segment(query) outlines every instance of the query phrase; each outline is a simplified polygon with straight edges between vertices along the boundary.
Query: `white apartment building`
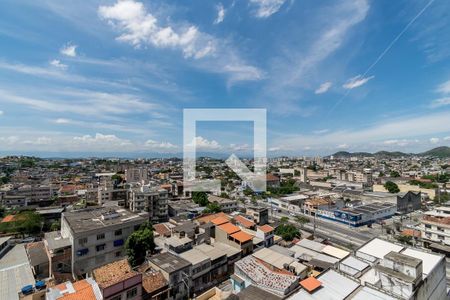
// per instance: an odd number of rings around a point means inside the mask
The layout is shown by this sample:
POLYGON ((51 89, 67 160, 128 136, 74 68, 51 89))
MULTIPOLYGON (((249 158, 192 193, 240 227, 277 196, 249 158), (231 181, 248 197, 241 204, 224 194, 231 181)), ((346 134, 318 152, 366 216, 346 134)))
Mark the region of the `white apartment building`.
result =
POLYGON ((450 246, 450 207, 436 207, 434 211, 425 212, 421 220, 421 223, 418 229, 421 231, 421 238, 426 241, 444 244, 445 246, 450 246))
POLYGON ((158 223, 162 222, 167 221, 168 217, 168 191, 164 189, 154 188, 149 187, 151 186, 140 186, 136 188, 132 188, 128 190, 127 199, 128 208, 133 212, 146 212, 149 214, 149 218, 152 223, 158 223))
POLYGON ((63 213, 61 220, 61 237, 70 239, 72 256, 72 272, 75 277, 89 273, 94 269, 106 264, 123 258, 125 254, 123 249, 126 239, 145 222, 148 220, 146 214, 135 214, 119 207, 95 208, 63 213))

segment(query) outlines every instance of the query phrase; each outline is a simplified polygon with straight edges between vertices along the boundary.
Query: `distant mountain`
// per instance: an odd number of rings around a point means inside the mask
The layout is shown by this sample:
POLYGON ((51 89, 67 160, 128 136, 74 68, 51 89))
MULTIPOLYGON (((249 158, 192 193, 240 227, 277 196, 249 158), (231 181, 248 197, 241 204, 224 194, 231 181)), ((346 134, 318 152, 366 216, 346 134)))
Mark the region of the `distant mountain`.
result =
POLYGON ((419 154, 422 156, 431 156, 441 158, 449 158, 450 156, 450 147, 445 146, 441 146, 419 154))
POLYGON ((423 156, 431 156, 441 158, 450 158, 450 147, 442 146, 429 150, 425 152, 415 154, 411 153, 407 153, 396 151, 392 152, 386 151, 380 151, 375 153, 361 152, 353 152, 353 153, 345 151, 340 151, 333 154, 334 157, 342 158, 357 157, 366 157, 387 158, 391 158, 406 157, 414 155, 423 156))
POLYGON ((372 157, 373 155, 373 154, 366 152, 353 152, 353 153, 345 151, 340 151, 333 154, 334 157, 344 158, 355 157, 372 157))
POLYGON ((384 157, 389 158, 404 157, 409 156, 412 154, 406 153, 405 153, 397 151, 393 152, 385 151, 379 151, 374 154, 375 157, 379 157, 384 158, 384 157))

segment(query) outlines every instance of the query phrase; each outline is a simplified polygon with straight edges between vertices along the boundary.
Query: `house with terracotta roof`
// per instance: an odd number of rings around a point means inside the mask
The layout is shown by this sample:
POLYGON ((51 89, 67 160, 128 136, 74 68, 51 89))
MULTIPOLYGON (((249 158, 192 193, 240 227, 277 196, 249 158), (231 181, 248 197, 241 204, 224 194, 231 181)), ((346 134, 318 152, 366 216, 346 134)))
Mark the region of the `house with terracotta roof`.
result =
POLYGON ((241 250, 243 255, 250 254, 253 250, 253 237, 247 233, 244 232, 238 227, 229 222, 216 227, 215 233, 215 237, 216 241, 224 243, 241 250))
POLYGON ((45 296, 45 300, 102 300, 103 298, 96 282, 92 278, 88 278, 83 280, 79 281, 73 283, 69 281, 57 285, 51 288, 49 288, 45 296))
POLYGON ((274 243, 274 228, 271 226, 267 224, 258 227, 256 232, 256 236, 264 241, 264 247, 269 247, 273 245, 274 243))
POLYGON ((240 215, 234 217, 234 222, 238 225, 244 227, 248 229, 255 230, 256 226, 255 222, 254 221, 244 217, 240 215))
POLYGON ((142 295, 142 274, 133 270, 126 259, 122 259, 105 265, 99 268, 93 270, 93 277, 97 283, 102 295, 104 299, 141 299, 142 295))

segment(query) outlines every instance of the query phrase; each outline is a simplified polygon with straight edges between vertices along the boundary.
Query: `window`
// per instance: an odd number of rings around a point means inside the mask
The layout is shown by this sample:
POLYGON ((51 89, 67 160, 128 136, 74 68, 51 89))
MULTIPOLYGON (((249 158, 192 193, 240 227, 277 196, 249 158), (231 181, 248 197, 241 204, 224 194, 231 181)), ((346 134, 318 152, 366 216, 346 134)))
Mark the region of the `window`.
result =
POLYGON ((122 235, 122 229, 119 229, 115 231, 115 236, 116 236, 122 235))
POLYGON ((444 229, 441 227, 437 227, 438 232, 439 231, 444 232, 444 229))
POLYGON ((135 225, 134 228, 135 231, 139 230, 139 229, 141 225, 135 225))
POLYGON ((127 291, 127 299, 129 299, 134 298, 137 294, 137 287, 134 288, 127 291))
POLYGON ((443 240, 445 239, 445 237, 441 235, 438 235, 438 239, 443 240))
POLYGON ((86 236, 85 238, 80 238, 79 240, 79 244, 82 245, 86 244, 88 240, 86 236))
POLYGON ((117 257, 123 256, 122 255, 121 251, 117 251, 115 254, 116 258, 117 257))
POLYGON ((96 248, 97 252, 102 251, 105 249, 105 244, 100 244, 102 245, 97 245, 96 248))
POLYGON ((97 240, 105 239, 105 235, 103 232, 102 234, 98 234, 97 236, 97 240))
POLYGON ((425 228, 426 228, 430 229, 432 226, 428 224, 425 224, 425 228))
POLYGON ((112 297, 114 298, 110 298, 110 300, 121 300, 122 299, 122 295, 118 295, 116 296, 112 297))

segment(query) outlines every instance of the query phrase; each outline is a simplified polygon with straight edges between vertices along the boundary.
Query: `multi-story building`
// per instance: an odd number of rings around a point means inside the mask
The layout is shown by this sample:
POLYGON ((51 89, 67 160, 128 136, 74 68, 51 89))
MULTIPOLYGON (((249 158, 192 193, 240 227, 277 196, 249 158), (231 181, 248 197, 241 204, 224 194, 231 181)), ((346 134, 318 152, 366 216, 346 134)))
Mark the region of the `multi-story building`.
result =
POLYGON ((90 272, 94 269, 111 262, 123 258, 124 254, 123 248, 127 238, 145 222, 148 220, 146 214, 135 214, 119 207, 110 207, 106 208, 97 208, 63 213, 61 221, 61 236, 70 240, 72 256, 72 272, 76 277, 90 272))
POLYGON ((125 170, 125 178, 128 184, 129 183, 147 183, 148 181, 148 169, 146 168, 140 167, 142 168, 130 168, 125 170))
POLYGON ((421 232, 421 237, 426 245, 427 246, 433 243, 439 243, 450 247, 450 207, 436 207, 434 211, 425 212, 422 217, 420 226, 418 228, 421 232))
POLYGON ((152 223, 158 223, 167 221, 168 217, 168 191, 164 189, 153 189, 148 186, 141 186, 137 188, 132 188, 128 190, 128 194, 127 198, 128 208, 133 212, 147 212, 152 223))
POLYGON ((246 209, 246 215, 251 216, 258 225, 264 225, 268 223, 269 221, 269 211, 267 208, 259 206, 248 206, 246 209))
POLYGON ((169 299, 187 299, 191 293, 192 282, 191 273, 191 266, 192 264, 181 257, 168 252, 151 256, 148 260, 151 267, 156 270, 161 272, 166 280, 169 282, 169 299))
POLYGON ((233 212, 237 210, 238 206, 237 200, 230 199, 216 196, 214 195, 208 195, 208 201, 211 203, 215 203, 220 206, 221 211, 226 212, 224 213, 229 213, 233 212))
POLYGON ((54 194, 50 185, 32 185, 25 185, 0 192, 0 198, 2 205, 8 208, 14 208, 28 206, 43 206, 48 205, 51 201, 54 194))

